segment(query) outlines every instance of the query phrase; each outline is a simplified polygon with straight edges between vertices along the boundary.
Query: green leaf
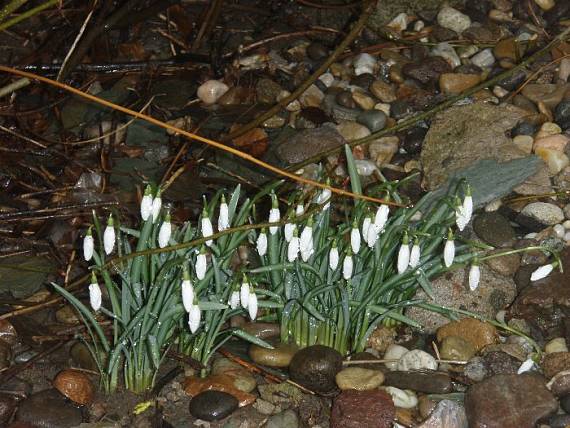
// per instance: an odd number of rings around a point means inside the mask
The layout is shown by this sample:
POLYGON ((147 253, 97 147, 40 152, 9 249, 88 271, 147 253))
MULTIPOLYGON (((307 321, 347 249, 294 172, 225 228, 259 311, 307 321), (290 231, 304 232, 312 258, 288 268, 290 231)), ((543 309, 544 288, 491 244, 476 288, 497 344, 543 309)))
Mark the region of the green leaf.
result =
POLYGON ((352 152, 352 150, 349 145, 344 145, 347 163, 347 167, 350 178, 352 193, 358 194, 362 194, 362 189, 360 179, 356 166, 352 152))
POLYGON ((420 268, 419 270, 418 268, 417 274, 416 274, 418 282, 422 288, 426 293, 431 300, 435 300, 435 298, 432 286, 424 271, 420 268))
POLYGON ((244 331, 240 329, 232 329, 231 331, 233 335, 234 335, 249 342, 264 348, 269 349, 274 349, 274 347, 270 344, 263 340, 244 331))
POLYGON ((153 364, 156 369, 158 369, 160 365, 160 348, 157 341, 156 337, 153 335, 148 335, 147 339, 148 341, 150 354, 152 359, 153 364))
POLYGON ((198 305, 201 310, 207 310, 205 311, 216 310, 223 310, 228 308, 228 305, 220 303, 214 302, 200 301, 198 305))

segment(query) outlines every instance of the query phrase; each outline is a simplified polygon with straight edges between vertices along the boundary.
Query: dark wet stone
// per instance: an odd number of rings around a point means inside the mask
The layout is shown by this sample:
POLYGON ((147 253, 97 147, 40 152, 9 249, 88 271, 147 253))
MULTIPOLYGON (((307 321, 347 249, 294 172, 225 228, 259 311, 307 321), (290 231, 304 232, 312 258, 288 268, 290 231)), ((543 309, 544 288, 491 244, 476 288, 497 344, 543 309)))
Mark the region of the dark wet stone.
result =
POLYGON ((553 377, 560 372, 570 370, 570 352, 555 352, 548 354, 544 355, 542 362, 542 366, 543 370, 545 376, 549 379, 553 377))
POLYGON ((313 42, 307 47, 306 52, 310 59, 315 61, 319 61, 328 57, 329 53, 329 49, 322 44, 317 42, 313 42))
POLYGON ((513 228, 508 220, 499 214, 494 212, 490 212, 488 213, 482 213, 476 216, 473 222, 473 228, 478 237, 487 243, 495 247, 508 247, 512 245, 516 236, 513 228))
POLYGON ((568 99, 560 102, 555 110, 555 122, 564 130, 570 129, 570 99, 568 99))
POLYGON ((190 402, 190 413, 195 417, 207 421, 213 421, 223 419, 232 413, 238 406, 238 400, 232 395, 224 392, 212 390, 208 390, 197 394, 190 402))
POLYGON ((262 78, 257 81, 256 86, 257 101, 261 103, 271 104, 275 103, 278 96, 281 92, 283 90, 279 84, 270 79, 266 78, 262 78))
POLYGON ((408 102, 400 100, 396 100, 391 104, 391 108, 390 112, 392 117, 397 120, 401 119, 409 115, 415 111, 413 109, 408 102))
POLYGON ((534 265, 528 265, 522 266, 518 269, 513 278, 515 283, 517 286, 517 291, 520 292, 525 288, 530 285, 530 276, 539 266, 538 264, 534 265))
POLYGON ((305 124, 309 124, 313 126, 305 126, 302 128, 311 128, 318 127, 327 122, 331 122, 331 118, 321 109, 317 107, 307 107, 302 109, 299 115, 299 118, 302 118, 305 124))
POLYGON ((454 73, 469 74, 481 74, 483 70, 481 68, 474 64, 462 64, 454 69, 454 73))
POLYGON ((74 405, 54 389, 49 389, 37 393, 24 400, 19 406, 16 416, 16 420, 30 423, 37 427, 46 428, 60 428, 75 427, 82 423, 82 414, 80 409, 74 405))
POLYGON ((487 353, 483 356, 483 360, 486 366, 487 372, 487 376, 490 376, 506 374, 516 374, 518 369, 520 365, 520 361, 504 352, 493 351, 487 353))
MULTIPOLYGON (((505 89, 509 91, 515 90, 517 88, 526 80, 527 76, 526 72, 523 70, 519 70, 511 75, 499 81, 497 84, 505 89)), ((500 70, 503 71, 505 70, 500 70)))
POLYGON ((527 122, 521 122, 514 127, 511 132, 511 135, 513 138, 520 135, 526 135, 533 136, 539 128, 534 124, 527 122))
POLYGON ((472 20, 480 22, 486 22, 487 18, 489 12, 492 8, 491 2, 487 0, 483 0, 479 1, 470 1, 466 2, 464 14, 465 12, 472 20))
POLYGON ((556 1, 555 6, 544 14, 544 18, 549 26, 553 26, 557 24, 561 19, 567 19, 570 14, 570 2, 566 1, 556 1))
POLYGON ((443 42, 453 40, 458 40, 458 34, 454 31, 450 29, 445 28, 435 24, 432 28, 432 32, 430 33, 430 37, 434 39, 437 42, 443 42))
POLYGON ((570 424, 570 415, 566 415, 560 414, 562 415, 555 415, 551 417, 548 421, 548 425, 552 428, 567 428, 570 424))
POLYGON ((408 63, 403 66, 402 71, 405 76, 415 79, 424 84, 436 82, 441 74, 451 72, 451 67, 447 61, 440 57, 431 57, 419 63, 408 63))
POLYGON ((342 368, 342 363, 343 357, 339 352, 330 347, 319 345, 313 345, 301 350, 294 355, 289 366, 289 372, 292 380, 313 391, 325 394, 333 393, 338 389, 335 380, 336 375, 342 368))
POLYGON ((291 164, 301 162, 323 151, 341 146, 346 143, 345 139, 341 136, 333 125, 326 124, 316 129, 308 129, 297 133, 282 143, 276 150, 277 156, 284 162, 291 164))
POLYGON ((390 395, 383 391, 379 390, 362 391, 352 390, 346 390, 335 398, 331 414, 331 428, 388 428, 392 427, 395 416, 395 408, 390 395))
POLYGON ((357 76, 352 77, 351 81, 350 79, 350 84, 353 85, 358 86, 366 90, 367 90, 375 79, 374 75, 373 75, 369 73, 364 73, 357 76))
POLYGON ((560 404, 562 408, 566 413, 570 413, 570 395, 566 395, 561 398, 560 399, 560 404))
POLYGON ((420 152, 422 147, 425 136, 428 130, 426 127, 416 126, 409 129, 403 133, 402 140, 402 146, 407 153, 412 155, 420 152))
POLYGON ((373 109, 374 110, 363 111, 357 118, 357 122, 365 126, 373 133, 382 130, 386 125, 387 118, 386 114, 382 111, 373 109))
POLYGON ((353 98, 351 93, 348 91, 342 91, 336 95, 335 100, 339 105, 346 108, 353 109, 357 106, 353 98))
POLYGON ((450 376, 443 372, 413 371, 389 371, 385 373, 384 385, 389 386, 393 386, 402 389, 410 389, 417 392, 440 394, 450 393, 453 390, 450 376))
POLYGON ((543 378, 537 375, 527 373, 520 375, 500 375, 494 376, 470 387, 465 397, 465 405, 469 426, 475 427, 534 428, 538 421, 555 413, 558 408, 558 402, 546 387, 543 378))

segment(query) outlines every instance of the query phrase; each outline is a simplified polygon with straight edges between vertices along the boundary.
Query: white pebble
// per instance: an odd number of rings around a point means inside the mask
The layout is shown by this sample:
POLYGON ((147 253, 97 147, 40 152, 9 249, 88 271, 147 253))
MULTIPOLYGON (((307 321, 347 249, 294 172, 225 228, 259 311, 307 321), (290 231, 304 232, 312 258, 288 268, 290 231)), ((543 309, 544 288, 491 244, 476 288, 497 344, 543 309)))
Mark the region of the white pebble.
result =
POLYGON ((356 77, 357 76, 367 73, 374 74, 374 70, 377 62, 375 58, 371 55, 367 53, 361 53, 355 58, 353 64, 356 77))
POLYGON ((355 160, 356 167, 357 171, 360 176, 369 176, 373 174, 377 169, 377 166, 372 161, 368 160, 355 160))
POLYGON ((556 205, 548 203, 542 202, 534 202, 525 206, 522 211, 522 214, 530 217, 546 225, 553 225, 564 221, 564 214, 562 209, 556 205))
POLYGON ((335 79, 332 73, 327 72, 327 73, 322 74, 319 78, 319 79, 326 87, 330 87, 333 83, 335 79))
POLYGON ((481 68, 486 68, 492 66, 495 62, 495 58, 490 48, 488 48, 483 50, 471 57, 471 63, 481 68))
POLYGON ((570 220, 566 220, 561 224, 563 225, 565 229, 570 229, 570 220))
POLYGON ((532 232, 527 234, 523 237, 526 239, 535 239, 537 237, 537 233, 536 232, 532 232))
POLYGON ((453 8, 452 7, 444 6, 439 12, 437 16, 437 21, 440 26, 445 28, 450 29, 460 34, 471 26, 471 20, 468 16, 453 8))
POLYGON ((408 409, 416 407, 418 403, 418 399, 416 395, 413 391, 408 390, 404 390, 394 387, 388 386, 383 388, 392 398, 394 405, 397 407, 408 409))
POLYGON ((398 14, 393 20, 388 23, 387 27, 399 33, 400 33, 406 29, 410 22, 410 18, 407 14, 402 12, 402 13, 398 14))
POLYGON ((229 89, 228 85, 218 80, 209 80, 200 85, 197 91, 197 95, 200 100, 206 104, 213 104, 217 102, 219 98, 223 96, 229 89))
POLYGON ((502 98, 509 94, 509 91, 505 89, 498 85, 493 88, 493 94, 499 98, 502 98))
POLYGON ((553 230, 556 236, 560 238, 563 238, 566 232, 565 228, 564 227, 562 224, 556 224, 555 226, 554 224, 553 230))
POLYGON ((568 349, 565 338, 561 337, 558 337, 551 340, 545 345, 544 352, 547 354, 559 352, 568 352, 568 349))
POLYGON ((500 199, 495 199, 488 203, 484 208, 485 212, 492 212, 496 211, 500 208, 502 204, 502 200, 500 199))
POLYGON ((415 21, 413 28, 414 31, 418 32, 422 31, 425 27, 425 25, 424 21, 420 20, 416 20, 418 21, 415 21))
POLYGON ((461 65, 461 61, 454 48, 448 42, 443 42, 438 44, 432 49, 431 54, 433 56, 437 56, 441 57, 446 60, 446 61, 453 69, 461 65))
POLYGON ((390 115, 390 111, 391 105, 387 103, 377 103, 374 107, 374 109, 382 111, 389 117, 390 115))
POLYGON ((412 350, 402 355, 398 362, 397 369, 403 371, 418 370, 426 369, 429 370, 437 370, 438 364, 434 357, 422 350, 416 349, 417 350, 412 350))
MULTIPOLYGON (((387 349, 384 355, 383 359, 388 360, 398 360, 405 354, 410 351, 408 349, 400 345, 394 344, 390 344, 387 349)), ((388 369, 394 371, 398 369, 398 361, 394 361, 392 362, 386 362, 385 364, 388 369)))

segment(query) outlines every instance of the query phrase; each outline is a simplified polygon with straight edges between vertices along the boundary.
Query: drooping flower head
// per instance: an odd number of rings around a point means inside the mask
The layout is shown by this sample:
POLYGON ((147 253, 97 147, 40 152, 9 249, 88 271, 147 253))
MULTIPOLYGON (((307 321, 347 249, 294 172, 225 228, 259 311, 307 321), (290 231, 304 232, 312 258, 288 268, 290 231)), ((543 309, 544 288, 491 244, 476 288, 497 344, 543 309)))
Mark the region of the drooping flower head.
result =
POLYGON ((153 201, 152 194, 152 190, 150 185, 147 185, 145 189, 143 197, 141 201, 140 207, 140 211, 141 217, 143 221, 147 221, 152 214, 153 201))
POLYGON ((159 230, 158 238, 158 242, 159 248, 164 248, 168 246, 172 231, 172 226, 170 221, 171 219, 170 214, 171 213, 167 212, 159 230))
POLYGON ((184 306, 185 310, 189 313, 194 302, 194 291, 193 286, 190 279, 190 275, 187 268, 185 266, 183 273, 183 280, 181 286, 182 301, 184 306))
POLYGON ((106 229, 105 227, 103 238, 104 246, 104 250, 107 255, 112 254, 115 244, 116 237, 115 234, 114 221, 111 213, 108 219, 106 229))
MULTIPOLYGON (((212 223, 206 208, 206 201, 204 198, 204 207, 202 211, 201 220, 201 232, 203 237, 206 238, 213 235, 213 228, 212 223)), ((205 242, 206 246, 211 246, 214 241, 210 239, 205 242)))
POLYGON ((229 208, 224 195, 221 196, 221 201, 219 209, 218 226, 218 231, 223 231, 229 228, 230 227, 229 218, 229 208))
POLYGON ((336 240, 333 240, 329 255, 329 266, 332 271, 336 270, 338 266, 339 262, 339 252, 337 246, 336 240))
POLYGON ((293 231, 293 235, 288 245, 287 258, 290 263, 296 260, 300 251, 300 240, 298 236, 298 233, 296 225, 293 231))
POLYGON ((152 217, 153 223, 156 223, 160 215, 160 211, 162 206, 161 192, 161 188, 159 187, 153 200, 152 205, 152 217))
POLYGON ((247 309, 249 304, 250 290, 250 285, 248 280, 246 276, 244 274, 240 290, 240 298, 241 304, 244 309, 247 309))
POLYGON ((263 228, 259 234, 256 243, 257 250, 260 257, 263 257, 267 252, 267 244, 268 246, 267 236, 265 228, 263 228))
POLYGON ((352 253, 350 248, 348 248, 347 253, 343 261, 343 268, 342 272, 344 280, 349 280, 352 278, 353 272, 353 260, 352 253))
POLYGON ((93 256, 94 250, 94 240, 92 234, 92 227, 89 227, 84 238, 83 245, 83 253, 85 261, 90 261, 93 256))
POLYGON ((89 288, 89 294, 90 304, 93 310, 97 312, 100 308, 102 303, 102 293, 98 283, 94 272, 92 272, 91 281, 89 288))
POLYGON ((304 262, 307 262, 310 257, 314 252, 313 237, 313 220, 311 216, 307 222, 301 234, 299 244, 300 249, 301 257, 304 262))
POLYGON ((554 268, 554 264, 548 264, 541 266, 532 272, 530 279, 532 282, 537 281, 546 277, 552 272, 554 268))
POLYGON ((351 249, 354 254, 358 254, 361 244, 361 237, 357 222, 354 220, 351 231, 350 236, 351 249))
MULTIPOLYGON (((280 214, 278 202, 276 195, 273 193, 271 194, 272 204, 272 208, 270 209, 268 222, 271 223, 279 222, 280 220, 280 214)), ((277 232, 279 228, 279 226, 270 226, 269 231, 271 235, 275 235, 277 232)))
POLYGON ((206 250, 204 246, 203 245, 197 256, 196 263, 195 267, 196 277, 200 280, 204 279, 207 269, 207 261, 206 250))
POLYGON ((397 270, 399 274, 401 274, 406 271, 409 265, 410 261, 410 253, 409 240, 407 232, 404 232, 401 245, 398 252, 397 266, 397 270))
POLYGON ((409 266, 413 269, 417 267, 420 263, 421 251, 419 244, 418 238, 417 237, 414 239, 414 243, 411 249, 410 254, 409 266))
POLYGON ((449 229, 447 239, 444 247, 444 251, 443 255, 444 261, 445 266, 448 268, 452 265, 455 257, 455 247, 453 234, 451 230, 452 229, 449 229))
POLYGON ((188 323, 191 333, 195 333, 198 329, 200 324, 201 318, 201 311, 196 301, 191 307, 189 312, 188 310, 188 312, 189 318, 188 323))
POLYGON ((257 296, 254 291, 252 286, 252 288, 250 291, 248 305, 248 313, 252 321, 256 319, 257 315, 258 307, 258 301, 257 296))
POLYGON ((473 291, 477 289, 480 281, 481 272, 480 271, 479 263, 477 259, 474 259, 471 265, 468 278, 469 286, 470 290, 473 291))
POLYGON ((388 220, 389 214, 389 206, 385 204, 381 204, 378 208, 375 216, 374 223, 377 228, 379 233, 382 232, 388 220))

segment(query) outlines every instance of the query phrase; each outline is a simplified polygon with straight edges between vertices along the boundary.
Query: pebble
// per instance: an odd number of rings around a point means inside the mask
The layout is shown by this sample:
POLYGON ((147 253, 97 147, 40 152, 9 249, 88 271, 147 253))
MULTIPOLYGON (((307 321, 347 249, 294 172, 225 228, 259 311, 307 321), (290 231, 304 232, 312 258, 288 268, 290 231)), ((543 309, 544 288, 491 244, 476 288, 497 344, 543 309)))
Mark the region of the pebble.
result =
POLYGON ((465 407, 469 425, 475 427, 502 427, 533 428, 538 421, 555 413, 558 408, 558 402, 546 387, 542 378, 532 374, 513 375, 497 375, 471 386, 465 396, 465 407))
POLYGON ((439 81, 439 85, 440 89, 444 94, 449 95, 457 95, 472 87, 477 85, 480 81, 480 76, 473 74, 449 73, 444 73, 440 75, 439 81))
POLYGON ((251 373, 240 365, 226 358, 218 358, 213 362, 211 371, 212 375, 226 375, 234 380, 233 385, 238 389, 245 392, 250 392, 254 390, 257 385, 255 378, 251 373))
POLYGON ((547 387, 554 395, 558 397, 570 394, 570 370, 565 370, 567 371, 562 371, 558 373, 548 382, 547 387))
POLYGON ((365 177, 371 176, 374 172, 378 170, 378 168, 375 163, 369 160, 365 159, 356 159, 355 162, 356 170, 359 175, 365 177))
POLYGON ((555 114, 555 119, 556 123, 560 126, 562 130, 567 131, 570 127, 570 99, 567 99, 560 102, 557 106, 554 112, 555 114))
POLYGON ((318 42, 311 42, 307 47, 306 52, 310 59, 315 61, 319 61, 326 58, 329 54, 329 50, 322 44, 318 42))
POLYGON ((237 399, 240 407, 241 407, 251 404, 255 401, 255 395, 242 391, 234 386, 234 378, 231 377, 225 374, 218 374, 216 375, 210 375, 204 378, 192 376, 186 378, 183 385, 183 389, 187 395, 194 397, 203 392, 209 390, 214 390, 227 393, 231 395, 237 399))
POLYGON ((483 360, 486 366, 487 370, 487 374, 490 378, 490 376, 506 374, 516 374, 521 364, 520 360, 504 352, 498 351, 492 351, 486 352, 483 356, 483 360))
POLYGON ((373 133, 377 132, 381 130, 386 126, 387 118, 386 114, 382 111, 374 109, 366 111, 358 115, 357 122, 367 127, 369 131, 373 133))
POLYGON ((348 367, 338 372, 335 378, 338 387, 342 390, 352 389, 361 390, 369 390, 374 389, 381 385, 384 381, 384 374, 380 371, 357 367, 348 367))
POLYGON ((407 389, 428 394, 443 394, 451 392, 453 388, 450 376, 446 373, 434 371, 390 371, 385 373, 384 386, 391 386, 402 389, 407 389))
POLYGON ((570 352, 556 352, 544 355, 541 365, 545 376, 549 379, 558 373, 570 369, 570 352))
POLYGON ((486 365, 482 357, 474 357, 464 366, 463 373, 466 377, 474 382, 479 382, 486 378, 488 373, 486 365))
POLYGON ((564 84, 560 85, 556 84, 550 84, 533 83, 526 85, 520 93, 535 103, 543 102, 550 110, 554 110, 562 100, 568 84, 564 84))
POLYGON ((534 141, 533 137, 529 135, 518 135, 513 138, 513 144, 522 151, 527 154, 531 154, 533 149, 534 141))
POLYGON ((547 11, 548 11, 553 8, 556 4, 555 0, 534 0, 534 1, 542 10, 547 11))
POLYGON ((549 354, 557 352, 568 352, 568 348, 566 343, 566 339, 562 337, 558 337, 551 340, 545 345, 544 352, 547 354, 549 354))
POLYGON ((446 337, 453 336, 458 336, 470 341, 477 351, 488 345, 498 342, 498 334, 496 328, 491 324, 472 318, 464 318, 457 321, 453 321, 441 327, 437 331, 437 341, 442 342, 446 337))
MULTIPOLYGON (((398 360, 405 354, 410 351, 408 349, 400 345, 394 344, 390 344, 387 348, 385 353, 382 359, 391 360, 398 360)), ((398 361, 394 361, 392 362, 386 362, 385 364, 388 369, 393 371, 398 369, 398 361)))
POLYGON ((60 394, 54 389, 47 389, 32 395, 20 403, 16 415, 16 420, 20 422, 26 422, 34 426, 54 428, 69 428, 78 426, 82 421, 82 414, 81 409, 73 404, 60 394))
POLYGON ((546 122, 541 125, 541 126, 537 134, 535 135, 535 139, 540 139, 560 134, 562 131, 560 127, 556 123, 550 122, 546 122))
POLYGON ((299 425, 299 418, 297 414, 294 410, 289 409, 282 412, 272 416, 268 419, 266 424, 263 426, 266 428, 297 428, 299 425))
POLYGON ((254 344, 250 345, 249 352, 249 356, 254 362, 258 364, 276 368, 284 368, 288 367, 293 357, 299 348, 293 344, 288 344, 278 343, 274 345, 274 349, 268 349, 254 344))
POLYGON ((570 58, 565 58, 560 61, 558 76, 558 79, 562 82, 567 82, 569 77, 570 77, 570 58))
POLYGON ((440 355, 442 359, 454 360, 461 361, 467 361, 475 355, 476 351, 475 347, 467 340, 461 337, 457 336, 449 336, 442 340, 440 347, 440 355))
POLYGON ((349 142, 357 140, 366 137, 372 133, 365 125, 356 122, 348 121, 343 121, 336 127, 338 132, 345 140, 349 142))
POLYGON ((554 234, 559 238, 563 238, 565 235, 566 231, 565 227, 561 224, 556 224, 555 226, 554 224, 553 230, 554 234))
POLYGON ((432 56, 437 56, 441 57, 446 60, 453 70, 461 65, 461 61, 454 48, 449 43, 445 42, 438 43, 432 50, 431 53, 432 56))
POLYGON ((350 109, 354 109, 356 107, 356 103, 353 98, 351 93, 348 91, 344 91, 340 92, 336 95, 335 100, 340 106, 350 109))
POLYGON ((535 149, 535 154, 545 161, 548 166, 548 170, 551 175, 555 175, 557 174, 570 164, 570 160, 566 154, 557 150, 554 150, 546 148, 539 148, 541 147, 535 149))
MULTIPOLYGON (((506 277, 512 277, 518 270, 520 266, 521 258, 519 254, 509 254, 487 260, 486 263, 489 267, 491 269, 495 272, 506 277)), ((498 253, 503 250, 497 250, 498 253)))
POLYGON ((17 407, 17 400, 13 396, 4 393, 0 393, 0 426, 8 426, 8 423, 17 407))
MULTIPOLYGON (((387 25, 389 28, 399 33, 403 32, 406 29, 410 22, 410 17, 405 13, 401 13, 395 16, 387 25)), ((414 30, 417 31, 419 30, 414 30)))
POLYGON ((353 64, 355 75, 358 76, 365 73, 374 74, 377 63, 377 61, 375 57, 367 53, 362 53, 355 57, 353 64))
POLYGON ((381 388, 385 391, 391 396, 395 406, 401 408, 408 409, 415 408, 418 403, 418 399, 416 395, 413 391, 408 390, 404 390, 394 387, 389 386, 381 388))
POLYGON ((468 428, 468 422, 465 410, 462 404, 454 400, 449 400, 445 399, 438 402, 436 407, 431 413, 428 419, 419 425, 418 428, 468 428))
POLYGON ((292 380, 313 391, 325 394, 333 392, 336 390, 335 376, 342 368, 343 357, 340 353, 332 348, 321 345, 314 345, 302 349, 295 354, 289 366, 289 372, 292 380))
POLYGON ((222 82, 218 80, 208 80, 198 87, 197 91, 197 95, 200 100, 205 104, 210 105, 215 103, 229 90, 229 86, 222 82))
POLYGON ((397 153, 399 146, 399 141, 398 137, 392 136, 388 137, 382 137, 369 144, 369 151, 370 157, 376 164, 379 167, 390 162, 395 154, 397 153))
POLYGON ((478 237, 485 242, 497 248, 509 247, 513 244, 516 236, 515 231, 508 220, 497 212, 486 212, 476 216, 473 222, 473 230, 478 237))
POLYGON ((192 398, 189 407, 190 413, 196 418, 207 421, 214 421, 223 419, 228 416, 238 408, 238 400, 230 394, 224 392, 212 390, 204 391, 192 398))
POLYGON ((377 98, 384 103, 389 103, 394 102, 397 98, 396 92, 393 86, 381 80, 375 80, 369 87, 370 92, 377 98))
POLYGON ((437 21, 440 26, 454 31, 460 34, 471 26, 471 20, 468 16, 453 8, 448 6, 443 6, 440 10, 437 16, 437 21))
POLYGON ((434 357, 422 350, 416 349, 407 352, 401 356, 397 364, 397 369, 402 371, 419 370, 437 370, 438 364, 434 357))
POLYGON ((374 99, 370 96, 361 90, 353 90, 352 97, 355 102, 357 106, 366 111, 373 109, 376 103, 374 99))
POLYGON ((317 86, 313 84, 308 87, 299 97, 299 100, 302 107, 319 107, 324 98, 324 94, 317 86))
POLYGON ((495 63, 495 59, 491 49, 487 48, 488 49, 484 49, 471 57, 471 63, 483 69, 491 66, 495 63))
POLYGON ((396 412, 393 401, 390 395, 384 391, 380 390, 365 391, 349 390, 341 392, 334 400, 331 413, 330 428, 356 428, 361 427, 388 428, 392 428, 396 412))
POLYGON ((562 209, 559 207, 553 204, 542 202, 534 202, 529 204, 524 207, 521 213, 545 225, 553 225, 564 221, 565 217, 562 209))
POLYGON ((570 413, 570 395, 567 395, 560 398, 560 405, 563 410, 567 413, 570 413))

